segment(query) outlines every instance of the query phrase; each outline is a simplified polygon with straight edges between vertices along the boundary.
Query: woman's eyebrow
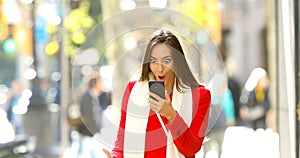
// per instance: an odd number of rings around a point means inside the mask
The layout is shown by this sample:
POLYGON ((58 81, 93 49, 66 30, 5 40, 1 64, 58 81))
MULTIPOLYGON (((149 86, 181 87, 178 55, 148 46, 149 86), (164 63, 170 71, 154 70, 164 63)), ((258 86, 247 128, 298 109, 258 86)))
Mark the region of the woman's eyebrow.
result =
MULTIPOLYGON (((171 56, 166 56, 161 59, 171 58, 171 56)), ((156 57, 150 56, 150 58, 157 59, 156 57)))
POLYGON ((161 59, 171 58, 171 56, 166 56, 161 59))

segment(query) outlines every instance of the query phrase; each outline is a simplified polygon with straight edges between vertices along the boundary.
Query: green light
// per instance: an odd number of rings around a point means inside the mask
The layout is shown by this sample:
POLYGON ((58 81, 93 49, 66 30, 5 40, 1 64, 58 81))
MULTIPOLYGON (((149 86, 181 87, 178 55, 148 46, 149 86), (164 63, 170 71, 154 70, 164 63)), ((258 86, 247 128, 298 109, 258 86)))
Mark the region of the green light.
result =
POLYGON ((14 39, 6 39, 3 43, 3 50, 7 53, 14 53, 17 49, 17 44, 14 39))

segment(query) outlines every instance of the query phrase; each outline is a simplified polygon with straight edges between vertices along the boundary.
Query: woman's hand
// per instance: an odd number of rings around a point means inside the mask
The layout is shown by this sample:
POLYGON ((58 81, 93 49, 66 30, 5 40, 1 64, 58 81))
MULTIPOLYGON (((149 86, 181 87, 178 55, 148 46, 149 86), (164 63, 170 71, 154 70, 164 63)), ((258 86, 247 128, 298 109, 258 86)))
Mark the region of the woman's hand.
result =
POLYGON ((249 108, 246 106, 242 106, 240 109, 239 114, 240 112, 240 117, 244 120, 248 120, 249 116, 249 108))
POLYGON ((168 91, 165 91, 165 95, 166 99, 164 99, 154 93, 150 92, 149 91, 149 95, 155 98, 156 99, 153 99, 149 97, 148 100, 150 107, 153 111, 157 112, 161 115, 167 118, 169 122, 170 121, 171 121, 175 118, 176 114, 176 111, 173 109, 170 98, 167 92, 168 91))
POLYGON ((109 151, 105 149, 103 149, 103 152, 106 154, 107 158, 112 158, 112 157, 109 151))

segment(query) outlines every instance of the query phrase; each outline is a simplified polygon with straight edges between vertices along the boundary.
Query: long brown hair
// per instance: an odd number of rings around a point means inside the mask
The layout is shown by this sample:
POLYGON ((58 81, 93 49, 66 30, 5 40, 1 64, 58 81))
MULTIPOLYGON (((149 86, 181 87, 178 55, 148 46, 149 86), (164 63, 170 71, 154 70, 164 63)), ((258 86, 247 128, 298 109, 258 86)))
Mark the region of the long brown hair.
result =
POLYGON ((187 86, 192 88, 200 85, 194 77, 187 63, 183 50, 179 41, 175 35, 169 31, 164 29, 160 29, 156 31, 150 36, 150 38, 146 47, 145 53, 143 61, 142 72, 139 81, 148 81, 149 79, 149 74, 151 71, 149 65, 149 61, 153 47, 157 45, 158 44, 166 44, 171 49, 171 53, 174 63, 174 71, 176 78, 175 82, 176 88, 179 92, 182 92, 181 88, 187 86))

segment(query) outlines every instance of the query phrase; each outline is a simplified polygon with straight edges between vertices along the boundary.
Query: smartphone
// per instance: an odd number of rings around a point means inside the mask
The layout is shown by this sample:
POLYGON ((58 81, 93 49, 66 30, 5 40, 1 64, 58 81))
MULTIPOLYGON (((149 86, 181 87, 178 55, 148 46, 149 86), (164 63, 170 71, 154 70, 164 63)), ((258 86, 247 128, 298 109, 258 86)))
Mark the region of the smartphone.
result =
MULTIPOLYGON (((165 99, 165 92, 164 81, 160 80, 150 80, 149 83, 149 91, 158 95, 162 98, 165 99)), ((150 96, 151 98, 157 100, 151 96, 150 96)))

